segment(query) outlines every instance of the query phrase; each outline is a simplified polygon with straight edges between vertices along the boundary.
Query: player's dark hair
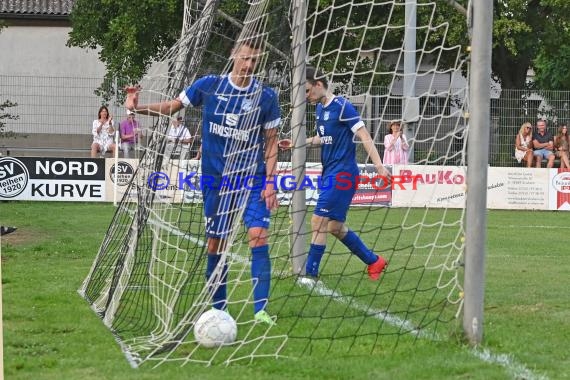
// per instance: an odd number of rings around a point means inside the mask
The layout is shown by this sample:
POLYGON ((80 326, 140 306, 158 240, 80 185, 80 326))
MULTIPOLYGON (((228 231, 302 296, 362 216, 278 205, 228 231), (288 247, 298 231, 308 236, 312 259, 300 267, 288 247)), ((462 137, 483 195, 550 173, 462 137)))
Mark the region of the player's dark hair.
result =
POLYGON ((324 88, 328 90, 328 81, 326 77, 319 71, 317 71, 315 67, 311 66, 307 66, 306 69, 306 79, 311 85, 315 85, 318 81, 322 83, 324 88))

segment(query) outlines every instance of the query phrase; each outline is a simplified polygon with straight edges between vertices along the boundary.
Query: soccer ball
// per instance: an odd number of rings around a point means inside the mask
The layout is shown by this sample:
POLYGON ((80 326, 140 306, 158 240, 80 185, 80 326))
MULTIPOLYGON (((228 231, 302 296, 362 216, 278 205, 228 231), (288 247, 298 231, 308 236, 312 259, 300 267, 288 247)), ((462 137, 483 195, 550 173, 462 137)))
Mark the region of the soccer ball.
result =
POLYGON ((231 344, 235 341, 237 334, 237 324, 230 314, 222 310, 215 309, 211 309, 202 314, 195 324, 194 327, 194 335, 198 343, 203 346, 209 348, 217 347, 223 345, 231 344))

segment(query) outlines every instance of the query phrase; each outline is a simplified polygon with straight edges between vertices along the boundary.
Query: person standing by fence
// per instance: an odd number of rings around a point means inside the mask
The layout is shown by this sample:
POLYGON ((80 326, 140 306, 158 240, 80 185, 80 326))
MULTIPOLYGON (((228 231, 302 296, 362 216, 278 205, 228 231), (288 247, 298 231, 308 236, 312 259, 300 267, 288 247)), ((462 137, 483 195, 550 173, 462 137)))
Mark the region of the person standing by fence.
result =
POLYGON ((408 153, 409 145, 405 136, 402 131, 400 121, 393 121, 388 125, 389 132, 384 139, 384 145, 385 149, 384 153, 383 162, 385 165, 400 164, 408 164, 408 153))

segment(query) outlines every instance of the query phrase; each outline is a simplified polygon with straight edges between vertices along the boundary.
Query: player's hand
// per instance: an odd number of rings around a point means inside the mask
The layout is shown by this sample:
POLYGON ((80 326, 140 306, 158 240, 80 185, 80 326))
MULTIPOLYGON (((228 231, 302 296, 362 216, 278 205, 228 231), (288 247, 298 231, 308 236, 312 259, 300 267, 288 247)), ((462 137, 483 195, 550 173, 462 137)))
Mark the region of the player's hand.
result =
POLYGON ((127 94, 125 101, 125 107, 129 110, 133 111, 137 108, 138 104, 138 95, 141 89, 142 88, 138 85, 134 86, 129 86, 125 87, 125 90, 127 94))
POLYGON ((279 149, 284 150, 286 150, 291 149, 292 145, 292 140, 290 139, 283 139, 278 141, 278 145, 279 149))
POLYGON ((391 180, 391 173, 387 170, 385 166, 381 165, 376 168, 379 176, 384 177, 389 181, 391 180))
POLYGON ((267 209, 270 210, 274 210, 278 208, 277 192, 276 191, 272 182, 267 181, 266 183, 265 181, 265 186, 261 193, 261 197, 265 200, 267 209))

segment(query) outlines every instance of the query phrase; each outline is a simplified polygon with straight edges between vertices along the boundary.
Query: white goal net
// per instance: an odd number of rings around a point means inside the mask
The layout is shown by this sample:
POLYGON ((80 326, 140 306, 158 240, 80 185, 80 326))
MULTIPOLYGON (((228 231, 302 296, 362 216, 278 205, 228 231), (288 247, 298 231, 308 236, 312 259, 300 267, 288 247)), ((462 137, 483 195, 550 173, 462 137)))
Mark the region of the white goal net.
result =
MULTIPOLYGON (((215 364, 266 357, 292 356, 330 352, 372 352, 378 347, 396 346, 401 339, 444 338, 453 328, 462 303, 461 272, 466 171, 464 167, 468 108, 467 64, 461 47, 451 43, 448 16, 454 10, 422 0, 413 8, 415 25, 410 24, 404 1, 315 1, 299 2, 306 5, 306 62, 325 74, 335 94, 346 97, 357 107, 382 157, 389 121, 400 120, 409 145, 409 163, 390 166, 395 184, 380 189, 370 183, 358 189, 348 214, 347 224, 374 251, 390 261, 379 282, 370 281, 361 262, 336 240, 329 238, 318 282, 301 282, 291 266, 291 240, 301 238, 310 241, 310 230, 303 236, 295 236, 291 213, 302 213, 308 226, 318 194, 317 180, 321 172, 319 149, 307 148, 306 205, 301 211, 291 209, 292 189, 279 185, 279 209, 271 215, 268 241, 272 268, 268 312, 277 318, 275 326, 255 322, 251 267, 251 254, 241 206, 250 193, 249 187, 232 188, 220 196, 237 207, 219 209, 219 213, 228 213, 224 227, 227 244, 219 253, 229 270, 226 277, 220 264, 207 279, 206 224, 200 187, 201 161, 195 158, 203 135, 202 108, 186 107, 179 114, 157 116, 133 180, 121 201, 92 267, 79 292, 111 330, 132 365, 163 362, 215 364), (227 284, 227 310, 238 323, 236 342, 209 350, 197 344, 192 332, 196 320, 212 306, 212 294, 221 283, 227 284), (169 141, 169 126, 179 115, 193 137, 191 144, 169 141)), ((186 0, 183 32, 179 41, 143 80, 139 103, 147 104, 176 98, 186 87, 207 74, 227 74, 233 65, 229 54, 238 41, 252 37, 264 39, 263 55, 258 59, 255 78, 278 95, 281 113, 280 138, 291 138, 293 72, 291 37, 295 2, 260 0, 243 1, 240 7, 229 8, 223 1, 186 0)), ((224 176, 235 177, 236 158, 248 151, 255 157, 265 146, 229 139, 220 161, 225 161, 224 176)), ((293 171, 288 150, 278 152, 278 184, 293 171)), ((357 140, 357 158, 363 176, 374 177, 369 158, 357 140)), ((315 135, 314 107, 306 107, 307 138, 315 135)), ((255 174, 256 162, 238 171, 241 176, 255 174)), ((261 132, 256 127, 245 131, 246 140, 261 132)), ((210 150, 202 149, 202 158, 212 159, 210 150)), ((302 150, 304 139, 295 146, 302 150)))

